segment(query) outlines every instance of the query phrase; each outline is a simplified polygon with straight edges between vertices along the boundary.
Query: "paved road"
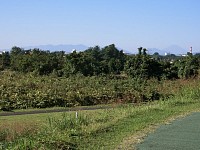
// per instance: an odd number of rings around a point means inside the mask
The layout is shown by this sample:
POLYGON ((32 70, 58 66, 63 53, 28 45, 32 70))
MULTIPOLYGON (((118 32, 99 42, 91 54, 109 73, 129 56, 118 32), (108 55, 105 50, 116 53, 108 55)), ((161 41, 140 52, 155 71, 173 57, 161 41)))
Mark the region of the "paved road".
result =
POLYGON ((139 150, 200 150, 200 112, 196 112, 186 117, 172 122, 171 124, 167 125, 163 125, 159 128, 153 133, 152 133, 145 138, 143 143, 139 144, 136 149, 139 150))

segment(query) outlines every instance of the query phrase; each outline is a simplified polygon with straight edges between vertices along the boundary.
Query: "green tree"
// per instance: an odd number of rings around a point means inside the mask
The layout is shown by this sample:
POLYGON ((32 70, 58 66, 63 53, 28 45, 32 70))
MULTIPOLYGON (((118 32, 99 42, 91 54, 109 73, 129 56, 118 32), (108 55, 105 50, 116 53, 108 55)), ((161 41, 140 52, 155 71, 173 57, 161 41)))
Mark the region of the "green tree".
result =
POLYGON ((21 58, 22 57, 20 56, 24 54, 24 50, 18 47, 14 46, 14 48, 13 46, 10 52, 10 61, 11 69, 17 71, 19 67, 19 62, 21 58))
POLYGON ((68 75, 73 74, 79 73, 84 75, 85 76, 89 76, 103 74, 111 74, 109 73, 117 74, 121 72, 119 71, 122 71, 124 67, 124 60, 125 62, 123 51, 119 51, 115 46, 114 44, 107 46, 102 49, 101 49, 97 46, 93 48, 89 48, 89 49, 83 52, 80 52, 78 53, 75 51, 67 55, 66 58, 64 70, 66 76, 70 76, 68 75))
POLYGON ((185 57, 177 61, 176 61, 174 65, 178 68, 178 76, 179 78, 183 78, 187 79, 188 78, 197 76, 199 67, 198 59, 195 57, 191 55, 186 57, 185 57))
POLYGON ((147 55, 146 51, 148 51, 144 48, 140 47, 139 49, 138 47, 138 54, 133 56, 129 56, 127 60, 126 61, 125 68, 125 72, 130 76, 136 78, 143 78, 145 79, 153 77, 159 78, 161 77, 163 72, 161 64, 156 60, 155 60, 148 55, 147 55))
POLYGON ((10 56, 9 52, 3 52, 2 55, 2 65, 3 69, 9 68, 10 66, 10 56))

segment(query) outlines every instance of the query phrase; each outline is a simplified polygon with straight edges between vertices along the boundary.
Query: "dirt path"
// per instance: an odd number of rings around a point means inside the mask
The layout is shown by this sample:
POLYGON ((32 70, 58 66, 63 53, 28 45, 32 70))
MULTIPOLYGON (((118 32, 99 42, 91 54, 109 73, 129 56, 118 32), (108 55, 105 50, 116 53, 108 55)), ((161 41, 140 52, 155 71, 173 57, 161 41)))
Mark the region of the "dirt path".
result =
POLYGON ((173 121, 172 123, 167 125, 163 125, 157 129, 154 133, 149 134, 144 140, 143 142, 137 145, 136 149, 139 150, 199 150, 200 148, 200 112, 196 112, 184 118, 173 121))
POLYGON ((87 110, 91 110, 104 109, 115 108, 112 106, 97 106, 95 107, 79 107, 75 108, 77 107, 72 108, 60 109, 44 110, 45 109, 38 110, 28 111, 16 112, 12 111, 8 112, 0 112, 0 116, 8 116, 21 115, 36 114, 44 113, 48 113, 63 112, 76 111, 87 110))

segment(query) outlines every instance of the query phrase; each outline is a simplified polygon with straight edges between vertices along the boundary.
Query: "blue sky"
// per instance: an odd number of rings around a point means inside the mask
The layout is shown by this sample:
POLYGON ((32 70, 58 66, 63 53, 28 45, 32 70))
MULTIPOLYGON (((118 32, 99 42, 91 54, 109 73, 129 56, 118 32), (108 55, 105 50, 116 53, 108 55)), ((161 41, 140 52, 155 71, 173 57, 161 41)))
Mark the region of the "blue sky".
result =
POLYGON ((15 45, 21 47, 26 46, 52 44, 83 44, 89 46, 96 46, 94 45, 105 46, 113 43, 118 47, 131 51, 135 51, 140 46, 148 48, 157 48, 162 49, 171 45, 178 45, 188 50, 191 45, 196 51, 200 51, 200 21, 199 17, 200 13, 200 0, 0 0, 0 48, 10 48, 15 45))

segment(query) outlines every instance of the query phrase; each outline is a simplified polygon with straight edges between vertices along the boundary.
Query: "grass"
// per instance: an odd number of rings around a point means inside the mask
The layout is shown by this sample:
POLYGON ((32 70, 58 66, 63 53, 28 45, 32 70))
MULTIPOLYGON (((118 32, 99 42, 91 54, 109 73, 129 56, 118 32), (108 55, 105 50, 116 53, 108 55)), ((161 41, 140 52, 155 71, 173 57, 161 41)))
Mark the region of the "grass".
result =
MULTIPOLYGON (((157 102, 152 104, 148 104, 136 107, 130 106, 126 106, 113 109, 106 110, 86 111, 79 112, 79 117, 77 121, 75 118, 75 113, 56 113, 50 116, 49 118, 49 114, 35 115, 21 116, 15 119, 19 123, 22 118, 28 121, 30 116, 31 116, 32 120, 36 120, 37 124, 42 122, 43 125, 39 127, 32 124, 25 124, 29 127, 32 126, 35 128, 30 128, 34 131, 39 128, 39 133, 34 133, 32 134, 39 136, 35 139, 31 139, 34 148, 35 145, 33 143, 38 144, 38 138, 42 138, 43 142, 44 142, 42 146, 48 147, 52 143, 44 143, 50 141, 54 143, 54 145, 56 141, 58 147, 52 147, 58 149, 59 149, 59 146, 65 145, 72 148, 79 149, 114 149, 118 147, 122 149, 127 149, 127 145, 132 144, 136 141, 132 140, 129 140, 129 143, 125 142, 127 138, 139 132, 140 131, 145 129, 152 125, 163 123, 166 119, 193 111, 199 110, 200 103, 198 101, 194 102, 190 101, 184 101, 180 102, 175 100, 167 100, 169 101, 157 102)), ((23 142, 16 141, 13 145, 22 145, 23 142)), ((21 135, 26 134, 26 130, 21 132, 21 135)), ((7 117, 11 119, 7 122, 11 122, 13 117, 7 117)), ((11 126, 8 126, 15 130, 19 130, 11 126)), ((26 145, 30 146, 30 143, 26 145)), ((30 139, 30 137, 26 139, 30 139)), ((30 130, 29 133, 30 136, 30 130)))
MULTIPOLYGON (((129 104, 131 105, 120 105, 114 108, 102 110, 83 111, 79 111, 77 118, 75 112, 28 115, 20 116, 0 117, 0 147, 14 150, 35 149, 89 149, 93 150, 98 149, 133 149, 133 145, 140 141, 142 136, 151 131, 157 126, 181 115, 185 115, 191 112, 198 111, 200 110, 200 91, 199 80, 184 81, 184 83, 180 82, 183 86, 172 90, 177 90, 176 96, 161 100, 137 105, 129 104)), ((174 86, 178 86, 175 83, 174 86)))

